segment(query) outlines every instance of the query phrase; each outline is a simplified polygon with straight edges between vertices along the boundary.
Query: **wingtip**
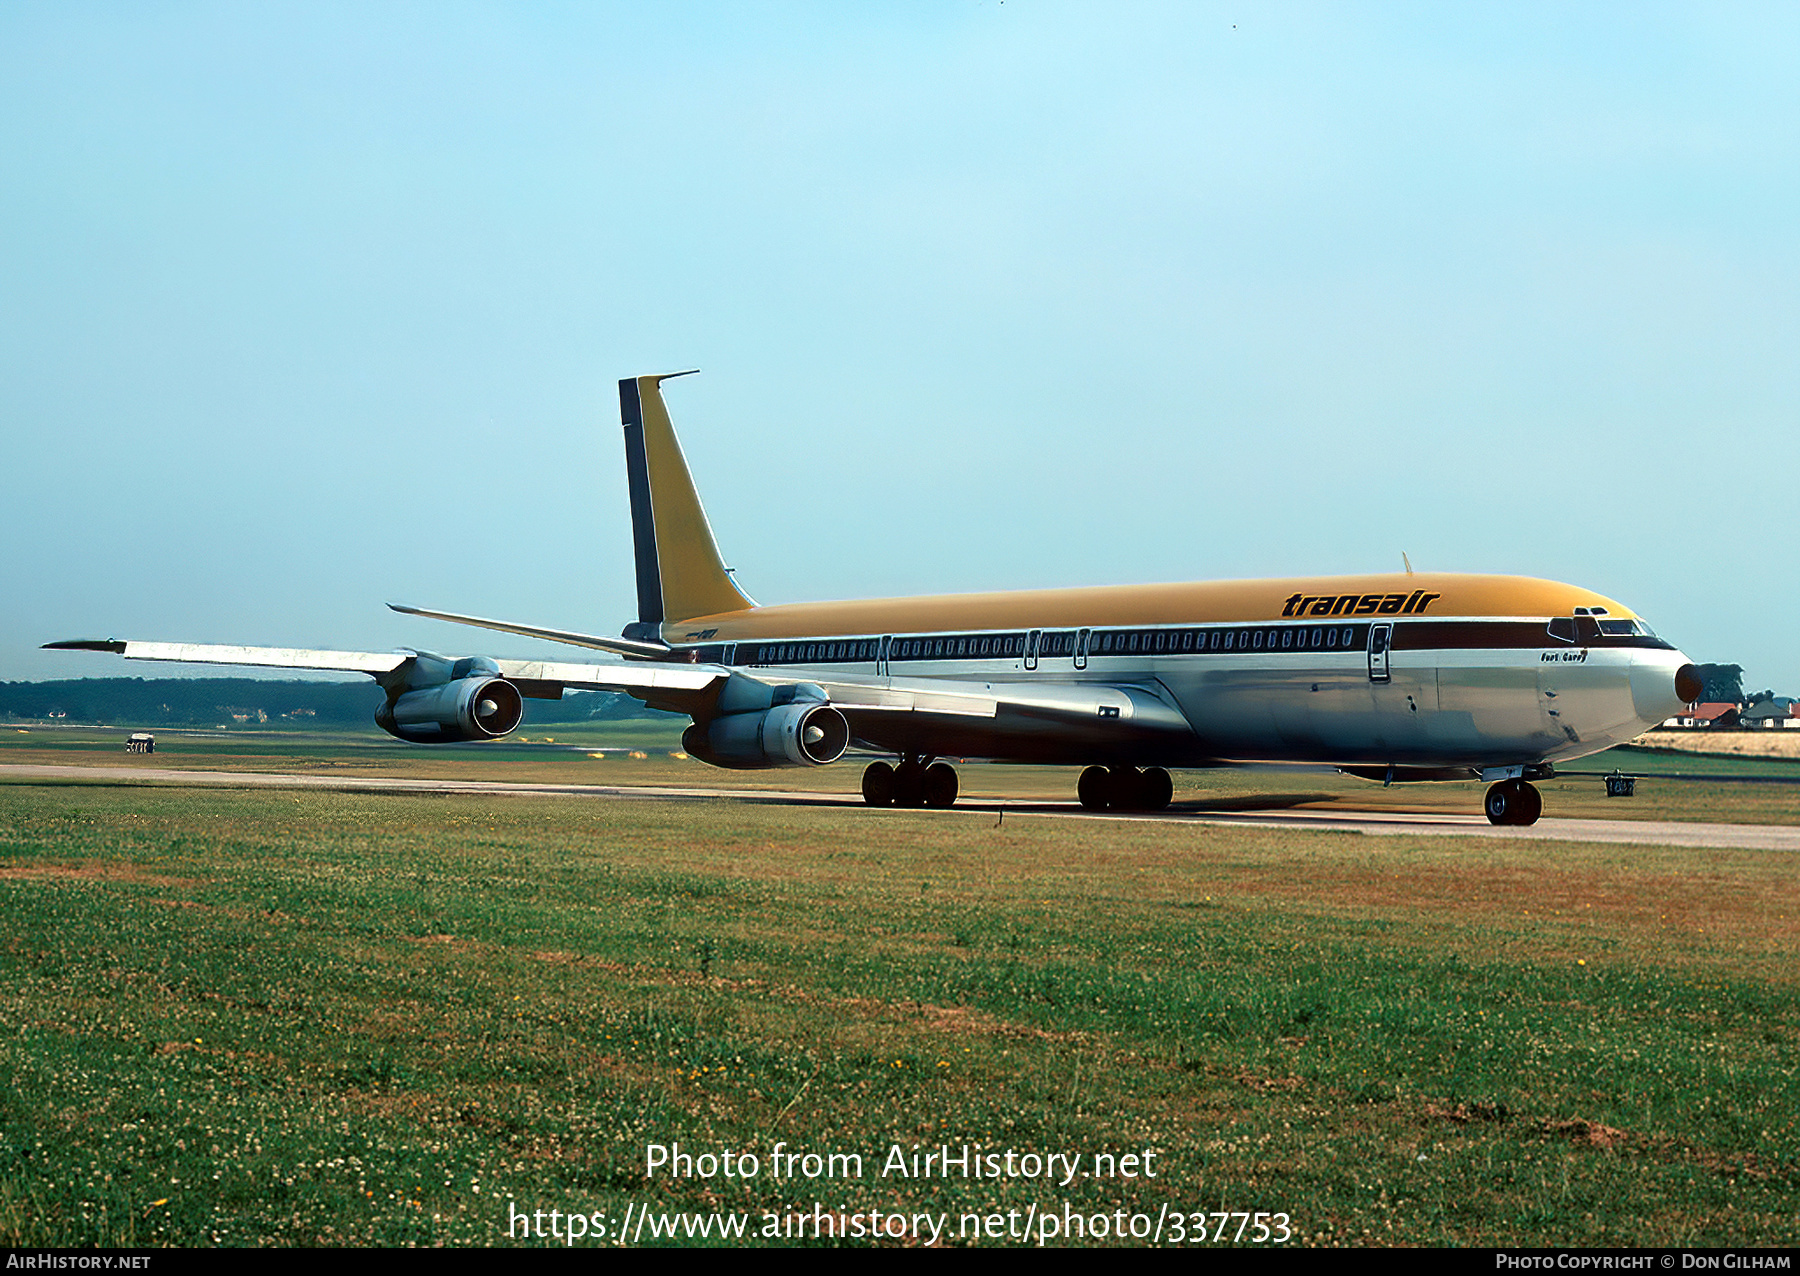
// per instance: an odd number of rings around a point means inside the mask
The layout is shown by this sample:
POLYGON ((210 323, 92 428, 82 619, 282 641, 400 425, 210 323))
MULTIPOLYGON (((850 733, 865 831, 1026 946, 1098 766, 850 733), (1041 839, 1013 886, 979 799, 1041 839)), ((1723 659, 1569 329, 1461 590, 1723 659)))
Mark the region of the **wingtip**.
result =
POLYGON ((43 644, 40 649, 53 650, 81 650, 107 652, 117 654, 124 654, 127 644, 121 640, 106 639, 108 640, 60 640, 43 644))

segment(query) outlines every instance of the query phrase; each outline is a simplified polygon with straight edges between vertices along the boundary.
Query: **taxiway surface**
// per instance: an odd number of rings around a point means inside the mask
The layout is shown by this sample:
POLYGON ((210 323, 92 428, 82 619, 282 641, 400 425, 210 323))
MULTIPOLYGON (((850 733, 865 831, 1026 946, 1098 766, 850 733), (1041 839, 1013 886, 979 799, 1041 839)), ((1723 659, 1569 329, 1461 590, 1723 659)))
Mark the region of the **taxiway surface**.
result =
MULTIPOLYGON (((1075 803, 1025 799, 967 799, 938 814, 1002 813, 1033 818, 1104 819, 1390 835, 1456 836, 1800 852, 1800 826, 1546 818, 1529 827, 1495 827, 1479 815, 1313 810, 1216 811, 1205 809, 1205 802, 1179 803, 1158 813, 1093 813, 1075 803)), ((365 777, 103 766, 0 764, 0 779, 172 786, 302 789, 348 792, 462 794, 520 797, 558 795, 635 800, 719 800, 796 805, 864 806, 858 795, 838 792, 365 777)))

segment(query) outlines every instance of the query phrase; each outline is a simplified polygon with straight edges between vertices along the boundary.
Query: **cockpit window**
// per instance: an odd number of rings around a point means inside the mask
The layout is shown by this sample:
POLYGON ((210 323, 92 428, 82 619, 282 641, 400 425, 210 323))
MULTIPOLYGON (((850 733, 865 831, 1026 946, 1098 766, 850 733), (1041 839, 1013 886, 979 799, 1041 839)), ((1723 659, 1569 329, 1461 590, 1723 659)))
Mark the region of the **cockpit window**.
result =
POLYGON ((1550 636, 1564 642, 1575 642, 1575 625, 1573 617, 1557 617, 1548 621, 1547 629, 1550 636))
POLYGON ((1655 635, 1649 626, 1641 620, 1601 620, 1599 624, 1601 632, 1604 636, 1615 637, 1644 637, 1653 638, 1655 635))

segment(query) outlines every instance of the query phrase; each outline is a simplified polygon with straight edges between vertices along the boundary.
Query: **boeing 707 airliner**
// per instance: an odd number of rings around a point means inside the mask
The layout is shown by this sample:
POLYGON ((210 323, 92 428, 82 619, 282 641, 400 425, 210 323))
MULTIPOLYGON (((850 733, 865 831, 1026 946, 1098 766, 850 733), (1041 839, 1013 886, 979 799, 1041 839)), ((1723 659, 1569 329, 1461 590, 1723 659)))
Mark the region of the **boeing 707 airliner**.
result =
POLYGON ((1381 782, 1478 778, 1489 783, 1484 811, 1493 824, 1533 824, 1542 808, 1534 781, 1553 776, 1555 765, 1631 739, 1699 697, 1699 670, 1624 605, 1585 589, 1534 578, 1429 573, 1089 588, 759 606, 743 593, 723 564, 664 403, 662 383, 682 373, 627 378, 619 383, 634 541, 638 617, 614 638, 391 604, 397 611, 605 652, 622 660, 565 662, 441 656, 421 650, 381 653, 107 640, 50 642, 52 648, 112 651, 131 659, 366 672, 387 692, 375 721, 404 741, 428 743, 502 738, 521 723, 524 698, 559 699, 566 688, 614 690, 691 717, 684 749, 720 768, 828 766, 854 748, 886 756, 866 764, 861 792, 871 806, 952 806, 959 790, 952 758, 1081 766, 1076 795, 1089 810, 1158 810, 1172 800, 1171 768, 1253 763, 1328 765, 1381 782))

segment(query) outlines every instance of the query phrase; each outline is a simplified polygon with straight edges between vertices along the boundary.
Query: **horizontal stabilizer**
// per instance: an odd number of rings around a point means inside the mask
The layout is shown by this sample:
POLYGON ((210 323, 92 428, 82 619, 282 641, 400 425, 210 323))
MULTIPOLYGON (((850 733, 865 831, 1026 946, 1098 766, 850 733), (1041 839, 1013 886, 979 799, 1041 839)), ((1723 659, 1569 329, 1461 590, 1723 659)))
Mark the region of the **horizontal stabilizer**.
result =
POLYGON ((606 636, 598 636, 425 609, 390 602, 389 608, 397 612, 588 648, 642 659, 669 660, 674 654, 667 644, 606 636))

